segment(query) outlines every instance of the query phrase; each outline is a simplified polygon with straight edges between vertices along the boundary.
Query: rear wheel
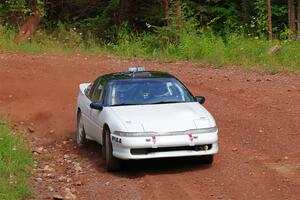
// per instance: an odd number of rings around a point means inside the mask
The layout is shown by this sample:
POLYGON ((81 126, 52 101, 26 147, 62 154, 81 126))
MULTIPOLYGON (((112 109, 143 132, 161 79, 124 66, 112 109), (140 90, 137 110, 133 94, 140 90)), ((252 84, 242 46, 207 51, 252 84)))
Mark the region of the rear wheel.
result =
POLYGON ((76 139, 78 145, 80 146, 84 146, 86 143, 86 134, 84 128, 84 126, 81 113, 80 110, 77 115, 77 124, 76 139))
POLYGON ((105 134, 103 138, 104 139, 103 144, 103 149, 102 154, 105 160, 106 164, 107 171, 116 171, 120 170, 120 161, 119 159, 114 157, 112 153, 113 151, 111 140, 110 130, 107 128, 105 128, 104 133, 105 134))

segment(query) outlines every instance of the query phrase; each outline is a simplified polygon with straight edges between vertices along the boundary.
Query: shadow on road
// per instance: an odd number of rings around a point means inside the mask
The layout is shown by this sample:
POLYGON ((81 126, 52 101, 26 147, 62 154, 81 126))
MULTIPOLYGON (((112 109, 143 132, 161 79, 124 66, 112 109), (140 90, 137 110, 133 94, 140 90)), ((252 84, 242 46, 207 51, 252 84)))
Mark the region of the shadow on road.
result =
POLYGON ((203 164, 201 159, 199 158, 201 157, 181 157, 177 158, 161 158, 157 159, 137 160, 133 160, 123 161, 122 165, 122 169, 119 173, 114 173, 118 176, 130 178, 138 178, 141 176, 148 174, 154 175, 159 174, 176 174, 189 171, 199 170, 203 170, 211 167, 208 165, 203 164))

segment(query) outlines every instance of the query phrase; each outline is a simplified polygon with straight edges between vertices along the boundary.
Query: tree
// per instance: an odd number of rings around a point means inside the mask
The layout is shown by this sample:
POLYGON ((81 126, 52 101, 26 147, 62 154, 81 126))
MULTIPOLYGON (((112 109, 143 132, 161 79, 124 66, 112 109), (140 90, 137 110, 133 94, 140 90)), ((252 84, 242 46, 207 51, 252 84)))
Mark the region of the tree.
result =
POLYGON ((130 24, 132 19, 132 14, 131 10, 132 6, 132 0, 120 0, 119 2, 120 6, 119 4, 119 10, 118 15, 119 13, 118 20, 118 24, 120 24, 126 21, 130 24))
MULTIPOLYGON (((171 0, 162 0, 163 11, 164 15, 164 19, 167 26, 171 25, 170 24, 170 6, 171 0)), ((177 26, 180 27, 182 22, 182 0, 176 0, 175 2, 175 6, 176 22, 177 26)), ((172 11, 173 9, 175 7, 172 7, 172 11)))
POLYGON ((164 15, 164 19, 166 23, 167 26, 169 26, 170 22, 169 7, 170 0, 162 0, 163 9, 164 15))
POLYGON ((240 7, 241 5, 241 16, 243 23, 247 23, 249 19, 250 15, 249 10, 249 4, 248 0, 241 0, 240 7))
POLYGON ((271 0, 268 0, 267 4, 268 2, 268 30, 269 40, 271 41, 273 39, 272 24, 272 17, 271 4, 271 0))
POLYGON ((181 0, 176 0, 176 14, 177 22, 177 26, 180 27, 182 22, 182 13, 181 8, 182 4, 181 0))
POLYGON ((288 13, 289 23, 289 27, 291 32, 290 36, 294 38, 295 36, 296 31, 295 22, 295 9, 294 0, 288 0, 288 13))
POLYGON ((298 38, 300 38, 300 0, 298 0, 298 15, 297 19, 298 29, 298 38))

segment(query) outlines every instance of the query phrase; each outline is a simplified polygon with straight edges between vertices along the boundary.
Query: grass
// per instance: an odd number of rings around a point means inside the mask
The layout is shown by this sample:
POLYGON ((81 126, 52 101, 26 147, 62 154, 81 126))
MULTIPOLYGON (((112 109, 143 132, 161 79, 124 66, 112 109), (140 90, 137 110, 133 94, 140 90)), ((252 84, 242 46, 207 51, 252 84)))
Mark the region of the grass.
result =
POLYGON ((166 42, 166 44, 158 44, 153 48, 153 41, 160 42, 159 38, 152 35, 144 35, 136 38, 132 37, 128 42, 121 41, 113 47, 116 49, 113 51, 122 56, 167 60, 188 60, 204 64, 209 64, 218 67, 226 65, 235 65, 244 67, 249 69, 258 68, 273 73, 273 72, 290 71, 295 72, 300 71, 300 41, 273 41, 271 44, 269 41, 262 39, 247 38, 234 34, 228 35, 225 40, 221 37, 208 32, 200 34, 184 32, 179 35, 180 40, 176 42, 166 42), (275 45, 280 45, 282 48, 278 53, 270 55, 267 53, 268 49, 275 45))
POLYGON ((61 26, 50 35, 43 31, 38 31, 35 36, 33 42, 24 42, 19 45, 13 44, 14 32, 0 25, 0 51, 8 51, 25 52, 42 53, 46 52, 53 53, 86 53, 106 55, 108 54, 126 57, 137 57, 147 59, 156 59, 164 61, 169 61, 184 60, 196 62, 202 64, 209 64, 218 67, 226 65, 234 65, 241 66, 248 69, 258 68, 273 73, 284 71, 300 72, 300 41, 291 40, 277 41, 270 42, 264 39, 247 38, 237 34, 233 33, 228 34, 222 37, 216 35, 209 31, 195 30, 184 28, 180 31, 162 30, 152 33, 145 33, 137 36, 125 29, 120 28, 115 42, 103 42, 90 35, 84 39, 79 32, 73 29, 67 30, 61 26), (278 53, 269 55, 266 50, 275 45, 280 45, 282 48, 278 53))
POLYGON ((24 199, 31 194, 31 188, 27 182, 27 179, 30 174, 30 167, 33 163, 33 159, 30 151, 28 147, 17 133, 11 129, 10 124, 7 120, 0 119, 0 200, 15 200, 24 199))

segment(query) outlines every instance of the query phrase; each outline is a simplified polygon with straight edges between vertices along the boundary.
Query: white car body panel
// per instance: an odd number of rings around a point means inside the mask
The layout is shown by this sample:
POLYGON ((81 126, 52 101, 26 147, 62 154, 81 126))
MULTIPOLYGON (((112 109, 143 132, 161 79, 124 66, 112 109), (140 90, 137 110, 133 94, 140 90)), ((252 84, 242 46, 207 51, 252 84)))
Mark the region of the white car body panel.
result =
POLYGON ((216 127, 215 121, 209 112, 201 105, 197 102, 163 104, 141 105, 117 106, 110 106, 104 107, 102 111, 91 109, 90 106, 91 102, 85 94, 85 90, 91 83, 84 83, 79 86, 80 89, 77 102, 77 106, 80 110, 82 114, 85 132, 88 139, 96 141, 102 145, 102 134, 104 125, 107 124, 110 130, 114 156, 121 159, 143 159, 169 157, 212 155, 218 152, 218 138, 217 131, 210 133, 204 133, 189 135, 185 134, 179 135, 163 135, 163 133, 183 131, 207 128, 216 127), (141 155, 133 155, 130 149, 149 148, 154 149, 168 147, 178 147, 202 145, 207 145, 211 145, 211 149, 198 151, 192 150, 187 150, 159 151, 141 155), (115 131, 130 132, 149 132, 162 133, 154 138, 150 136, 126 137, 115 135, 115 131))
POLYGON ((162 132, 183 131, 192 129, 214 127, 215 123, 210 121, 206 111, 199 103, 195 102, 190 102, 188 103, 180 103, 164 104, 144 105, 122 106, 111 107, 111 109, 120 119, 126 126, 128 132, 162 132))

